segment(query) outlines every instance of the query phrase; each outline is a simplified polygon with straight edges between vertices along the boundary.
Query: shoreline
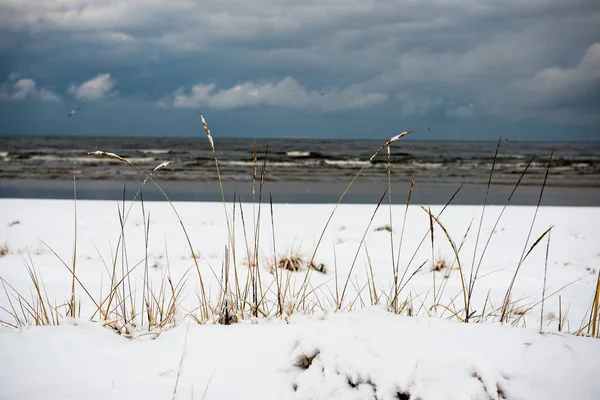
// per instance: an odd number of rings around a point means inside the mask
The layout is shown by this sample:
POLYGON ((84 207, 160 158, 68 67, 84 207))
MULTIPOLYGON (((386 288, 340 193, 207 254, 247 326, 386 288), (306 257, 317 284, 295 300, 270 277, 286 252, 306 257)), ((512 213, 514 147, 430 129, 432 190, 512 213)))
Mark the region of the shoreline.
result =
MULTIPOLYGON (((263 202, 268 202, 270 193, 274 203, 321 204, 337 203, 349 182, 343 181, 326 182, 320 181, 279 181, 265 180, 263 190, 263 202)), ((0 198, 57 199, 73 199, 73 180, 0 179, 0 198)), ((600 188, 587 186, 555 186, 550 180, 545 187, 541 202, 541 206, 582 207, 591 207, 600 206, 600 188)), ((126 184, 125 198, 130 201, 141 184, 141 179, 124 179, 119 181, 115 180, 77 180, 77 198, 93 200, 122 200, 126 184)), ((176 181, 155 179, 172 201, 198 201, 203 202, 222 201, 218 181, 176 181)), ((411 204, 445 205, 460 186, 462 182, 435 181, 424 179, 416 179, 411 204)), ((342 202, 346 204, 376 204, 387 187, 387 180, 362 180, 358 179, 351 187, 342 202)), ((451 204, 481 206, 484 202, 488 182, 466 182, 451 204)), ((539 182, 523 180, 511 200, 510 205, 537 205, 541 189, 539 182)), ((244 202, 252 202, 252 184, 248 181, 232 181, 224 180, 225 201, 232 201, 235 195, 244 202)), ((514 183, 499 183, 493 182, 486 203, 490 205, 504 205, 514 187, 514 183)), ((410 180, 392 182, 392 204, 405 204, 410 186, 410 180)), ((148 182, 144 188, 144 200, 160 201, 165 199, 152 183, 148 182)), ((258 202, 260 180, 257 178, 255 201, 258 202)))

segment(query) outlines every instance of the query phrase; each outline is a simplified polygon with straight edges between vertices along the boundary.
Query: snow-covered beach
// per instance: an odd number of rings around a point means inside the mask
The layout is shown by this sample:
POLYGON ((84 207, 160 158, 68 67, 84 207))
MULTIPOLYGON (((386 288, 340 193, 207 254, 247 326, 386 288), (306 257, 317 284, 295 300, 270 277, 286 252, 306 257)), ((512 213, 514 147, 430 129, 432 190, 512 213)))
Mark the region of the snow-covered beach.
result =
POLYGON ((21 315, 17 292, 27 299, 36 295, 28 269, 34 270, 43 286, 44 299, 65 315, 71 294, 75 230, 76 224, 76 297, 79 319, 61 318, 59 327, 0 328, 2 398, 172 398, 177 383, 176 398, 258 398, 499 399, 571 398, 592 399, 600 397, 600 383, 596 380, 600 341, 572 334, 586 335, 600 266, 600 236, 595 221, 600 220, 600 209, 592 207, 542 207, 536 212, 535 207, 508 206, 496 225, 502 206, 486 207, 475 256, 474 251, 483 206, 431 206, 431 213, 439 223, 418 205, 409 205, 403 230, 406 205, 371 205, 342 204, 335 213, 314 256, 314 265, 323 264, 325 273, 307 268, 334 204, 287 204, 259 205, 226 203, 227 217, 222 203, 173 203, 189 236, 189 243, 176 214, 167 202, 140 202, 0 199, 0 243, 4 253, 0 260, 0 274, 7 290, 0 298, 0 320, 17 325, 12 314, 21 315), (225 298, 237 303, 236 288, 244 288, 257 253, 265 315, 248 312, 235 316, 239 322, 229 326, 218 325, 225 298), (143 322, 145 281, 157 297, 167 276, 177 292, 177 310, 162 331, 143 322), (120 334, 104 326, 109 323, 93 312, 110 291, 113 266, 119 279, 127 276, 119 290, 128 289, 121 299, 136 316, 120 334), (478 323, 465 323, 463 280, 468 284, 481 258, 481 266, 471 294, 470 317, 478 323), (396 305, 401 316, 387 311, 394 289, 394 268, 400 249, 399 276, 406 271, 396 305), (519 265, 503 325, 499 321, 505 294, 519 265), (272 266, 286 259, 299 261, 297 272, 272 266), (202 294, 212 306, 202 325, 202 294), (278 315, 278 293, 284 292, 283 317, 278 315), (194 256, 205 288, 201 292, 194 256), (298 295, 307 276, 309 280, 302 297, 298 295), (234 248, 226 264, 225 247, 234 248), (551 230, 532 248, 536 240, 551 226, 551 230), (459 254, 462 278, 454 252, 459 254), (434 224, 433 246, 429 225, 434 224), (543 321, 539 329, 543 294, 543 321), (122 227, 119 214, 127 216, 122 227), (224 298, 225 281, 230 290, 224 298))
POLYGON ((245 400, 600 400, 600 1, 282 1, 0 0, 0 373, 0 400, 133 400, 236 399, 245 400))

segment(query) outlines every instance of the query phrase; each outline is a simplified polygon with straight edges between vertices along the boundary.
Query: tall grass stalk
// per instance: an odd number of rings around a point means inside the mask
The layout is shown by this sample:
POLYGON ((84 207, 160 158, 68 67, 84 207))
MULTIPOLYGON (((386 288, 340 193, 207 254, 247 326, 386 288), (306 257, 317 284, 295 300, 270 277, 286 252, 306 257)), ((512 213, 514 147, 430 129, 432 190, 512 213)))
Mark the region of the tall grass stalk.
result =
POLYGON ((549 157, 545 174, 539 197, 537 202, 534 214, 523 250, 518 264, 514 274, 511 280, 505 295, 500 321, 503 322, 506 317, 511 294, 516 278, 524 261, 527 256, 539 242, 552 228, 550 228, 540 236, 530 249, 526 255, 525 253, 535 222, 539 209, 547 181, 552 159, 553 155, 553 150, 549 157))
MULTIPOLYGON (((403 286, 404 279, 417 254, 420 249, 430 233, 429 228, 423 236, 417 247, 414 251, 405 268, 402 276, 399 283, 395 289, 397 291, 393 295, 392 300, 392 304, 396 302, 399 295, 402 290, 411 279, 420 271, 427 261, 423 262, 409 277, 407 281, 403 286)), ((442 208, 440 212, 437 214, 436 218, 440 217, 451 203, 462 188, 465 184, 461 184, 442 208)), ((412 190, 412 184, 411 187, 412 190)))
MULTIPOLYGON (((453 270, 456 263, 456 259, 455 257, 450 265, 447 269, 448 271, 444 273, 443 280, 438 291, 438 299, 440 299, 444 292, 447 286, 449 280, 448 279, 452 270, 453 270)), ((467 228, 460 244, 458 248, 458 253, 460 254, 464 245, 465 244, 473 223, 474 219, 471 220, 467 228)))
MULTIPOLYGON (((389 212, 389 221, 390 247, 390 251, 392 270, 395 278, 396 274, 396 270, 394 252, 394 231, 392 207, 392 196, 391 173, 391 148, 388 146, 386 150, 387 156, 387 184, 389 212)), ((365 247, 366 254, 369 259, 369 266, 370 264, 370 259, 366 250, 366 246, 365 247)), ((372 267, 371 270, 372 273, 372 267)))
POLYGON ((596 282, 596 287, 595 291, 594 296, 592 311, 590 320, 591 334, 592 337, 600 337, 600 317, 599 313, 600 295, 600 272, 599 270, 598 275, 596 282))
POLYGON ((548 233, 548 238, 547 242, 545 259, 544 268, 544 277, 542 295, 542 299, 540 315, 540 333, 542 333, 543 329, 544 307, 544 301, 546 288, 547 276, 548 259, 549 251, 550 244, 551 232, 548 233))
MULTIPOLYGON (((309 264, 313 264, 316 255, 322 240, 338 207, 353 184, 367 167, 371 165, 371 161, 383 150, 389 147, 391 144, 415 131, 412 130, 403 132, 386 141, 370 158, 369 160, 365 162, 361 168, 349 183, 335 205, 326 222, 324 227, 321 232, 319 238, 315 247, 309 260, 309 264)), ((296 297, 300 299, 304 298, 306 291, 307 284, 311 271, 309 267, 306 272, 303 283, 301 286, 301 290, 297 293, 296 297)))
MULTIPOLYGON (((482 227, 490 188, 493 175, 500 147, 502 137, 500 135, 493 158, 492 165, 489 176, 486 188, 485 196, 478 228, 476 237, 475 244, 469 277, 468 286, 468 304, 467 311, 470 307, 470 305, 473 289, 475 279, 473 277, 476 256, 482 227)), ((469 316, 467 312, 466 321, 467 323, 469 320, 469 316)))
POLYGON ((343 301, 347 288, 352 273, 359 254, 362 247, 367 234, 369 230, 375 216, 380 206, 384 199, 387 192, 387 189, 386 189, 378 202, 376 207, 371 217, 362 237, 349 270, 348 275, 341 294, 338 306, 338 310, 342 308, 343 301))
POLYGON ((172 398, 172 400, 175 400, 178 386, 179 379, 183 368, 183 362, 185 357, 186 351, 187 340, 189 331, 189 325, 188 323, 186 330, 183 347, 181 355, 178 369, 176 377, 175 382, 172 398))
POLYGON ((203 127, 210 145, 214 160, 216 169, 224 212, 227 226, 228 238, 228 245, 230 246, 235 265, 235 249, 233 246, 233 233, 230 225, 228 212, 227 210, 223 185, 218 162, 218 158, 217 156, 213 138, 211 132, 203 115, 200 111, 198 111, 203 127))
MULTIPOLYGON (((449 242, 454 253, 455 259, 457 263, 460 277, 464 302, 464 310, 465 316, 463 319, 465 322, 469 313, 468 307, 467 294, 467 290, 463 272, 462 265, 460 261, 460 257, 458 249, 455 243, 452 239, 449 233, 444 225, 440 221, 437 217, 433 216, 431 210, 421 206, 422 209, 429 215, 430 219, 430 231, 433 232, 433 221, 439 226, 449 242)), ((438 304, 435 300, 435 296, 434 295, 434 304, 438 304)), ((435 292, 435 279, 434 281, 434 294, 435 292)), ((433 240, 433 233, 432 235, 432 242, 433 240)))
POLYGON ((436 295, 436 289, 435 270, 435 266, 434 243, 434 232, 433 215, 429 206, 427 210, 429 219, 429 229, 431 241, 431 262, 432 266, 431 270, 433 287, 433 293, 434 303, 436 303, 437 296, 436 295))
POLYGON ((281 289, 281 284, 279 275, 278 270, 279 270, 277 260, 276 246, 275 239, 275 228, 274 221, 273 208, 272 193, 269 194, 270 209, 271 221, 272 233, 273 255, 273 259, 275 279, 276 283, 277 295, 277 300, 278 308, 277 315, 281 317, 283 310, 282 296, 281 289))
POLYGON ((74 162, 73 175, 73 183, 74 205, 74 242, 73 247, 72 268, 71 291, 71 300, 70 302, 71 316, 74 317, 76 316, 76 306, 75 283, 76 266, 77 252, 77 201, 76 178, 76 165, 74 162))
POLYGON ((150 180, 165 198, 176 216, 184 234, 195 265, 200 287, 200 296, 201 302, 200 309, 204 318, 208 318, 209 314, 208 303, 203 279, 198 260, 196 256, 187 230, 177 210, 167 194, 157 182, 153 179, 152 174, 160 168, 164 167, 168 163, 162 163, 149 174, 127 159, 112 153, 101 151, 90 152, 85 155, 92 156, 105 157, 117 160, 126 163, 134 168, 146 177, 146 179, 150 180))
POLYGON ((394 294, 389 305, 394 312, 398 314, 398 303, 399 285, 400 283, 398 279, 399 275, 400 255, 402 251, 402 245, 405 231, 408 212, 411 201, 412 196, 417 173, 413 173, 409 190, 405 208, 404 213, 398 248, 395 264, 393 262, 393 282, 394 294))
MULTIPOLYGON (((487 239, 484 247, 482 251, 473 277, 470 281, 470 285, 469 292, 470 296, 468 300, 468 307, 470 310, 470 299, 472 296, 474 289, 474 284, 477 280, 479 272, 481 266, 488 247, 491 241, 493 235, 506 209, 510 203, 513 197, 525 176, 535 158, 534 154, 529 160, 519 177, 511 192, 503 206, 495 222, 487 239)), ((471 312, 467 312, 468 315, 471 312)))
POLYGON ((362 167, 349 183, 337 202, 326 223, 321 233, 310 259, 310 263, 314 262, 314 259, 324 235, 335 212, 350 188, 359 177, 366 168, 371 165, 371 161, 383 150, 389 147, 393 143, 415 131, 410 130, 402 133, 394 137, 389 140, 383 145, 372 155, 368 161, 364 163, 362 167))

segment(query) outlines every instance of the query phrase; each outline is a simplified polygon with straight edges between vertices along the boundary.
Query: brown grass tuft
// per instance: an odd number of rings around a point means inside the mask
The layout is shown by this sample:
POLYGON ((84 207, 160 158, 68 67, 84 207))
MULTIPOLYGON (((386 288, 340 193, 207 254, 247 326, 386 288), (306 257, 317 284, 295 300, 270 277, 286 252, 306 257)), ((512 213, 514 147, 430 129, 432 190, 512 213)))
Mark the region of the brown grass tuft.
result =
POLYGON ((392 233, 390 232, 394 232, 389 224, 386 224, 386 225, 375 228, 374 232, 386 231, 392 233))
POLYGON ((4 243, 0 248, 0 256, 4 256, 10 253, 9 252, 8 242, 4 242, 4 243))
POLYGON ((278 263, 279 268, 294 272, 301 270, 302 260, 298 255, 287 255, 279 258, 278 263))
POLYGON ((437 259, 433 265, 431 271, 437 272, 444 271, 448 270, 450 267, 446 261, 445 259, 437 259))
POLYGON ((322 263, 317 264, 313 261, 311 261, 308 265, 309 267, 321 273, 325 274, 326 272, 326 268, 324 264, 322 263))

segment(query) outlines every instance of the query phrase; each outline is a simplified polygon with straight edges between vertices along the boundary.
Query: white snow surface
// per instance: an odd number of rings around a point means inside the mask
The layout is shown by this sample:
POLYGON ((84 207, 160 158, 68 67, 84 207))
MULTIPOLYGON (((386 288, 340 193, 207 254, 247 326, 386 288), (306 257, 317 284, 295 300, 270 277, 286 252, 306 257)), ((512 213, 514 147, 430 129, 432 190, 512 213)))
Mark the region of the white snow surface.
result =
MULTIPOLYGON (((600 340, 558 332, 558 315, 564 315, 563 330, 576 332, 586 323, 600 265, 600 208, 540 207, 529 241, 527 237, 536 208, 508 206, 496 228, 492 229, 503 207, 491 206, 486 209, 475 265, 488 238, 492 234, 473 293, 473 310, 498 309, 523 252, 551 225, 542 334, 539 330, 547 235, 522 264, 511 297, 526 313, 513 324, 500 324, 492 314, 484 323, 461 323, 443 308, 431 308, 436 302, 458 311, 462 309, 459 270, 432 272, 432 248, 427 214, 417 206, 409 206, 400 260, 401 272, 415 254, 407 275, 425 263, 402 292, 400 299, 412 298, 415 317, 399 316, 385 310, 385 294, 392 282, 390 231, 381 228, 391 223, 388 205, 382 205, 369 226, 375 205, 341 205, 335 213, 314 260, 325 265, 327 272, 310 274, 318 305, 312 315, 250 319, 228 326, 196 323, 183 316, 197 307, 197 279, 193 270, 183 292, 179 325, 156 335, 145 334, 142 326, 131 341, 88 319, 94 307, 78 286, 77 295, 82 304, 81 319, 63 319, 60 326, 17 329, 0 326, 0 399, 166 399, 173 398, 184 399, 600 399, 600 340), (335 268, 340 292, 356 257, 347 296, 345 311, 334 312, 335 268), (382 305, 370 306, 369 289, 355 290, 369 282, 371 267, 382 305), (366 231, 365 246, 359 244, 366 231), (441 282, 447 287, 440 293, 441 282)), ((0 244, 8 253, 0 257, 0 276, 24 295, 29 295, 32 286, 25 264, 33 266, 43 281, 48 297, 60 305, 70 298, 71 274, 46 245, 72 266, 74 235, 74 201, 2 199, 0 203, 0 244)), ((110 281, 105 266, 123 255, 114 252, 121 232, 118 210, 124 203, 111 201, 77 201, 77 276, 93 296, 105 295, 110 281)), ((261 209, 260 246, 265 281, 273 280, 266 262, 291 252, 308 261, 334 205, 273 204, 274 236, 268 204, 261 209)), ((188 233, 212 299, 219 295, 218 281, 229 236, 222 203, 174 203, 188 233)), ((157 282, 169 270, 175 282, 194 264, 178 219, 167 202, 145 202, 145 214, 149 219, 149 273, 157 282)), ((468 280, 482 206, 449 206, 439 218, 458 247, 473 221, 460 252, 462 268, 468 280)), ((144 231, 141 205, 135 202, 125 224, 127 257, 130 268, 144 260, 144 231)), ((231 204, 227 204, 229 222, 235 225, 235 249, 240 279, 245 279, 248 260, 238 204, 234 220, 231 204)), ((453 263, 453 250, 437 225, 434 231, 433 259, 453 263)), ((392 210, 393 251, 396 256, 406 206, 397 204, 392 210)), ((252 240, 253 204, 242 204, 248 237, 252 240)), ((0 320, 11 322, 9 299, 0 293, 0 320)), ((134 291, 140 290, 144 262, 132 272, 134 291)), ((296 285, 304 279, 304 271, 289 273, 296 285)), ((443 207, 431 206, 435 216, 443 207)))

